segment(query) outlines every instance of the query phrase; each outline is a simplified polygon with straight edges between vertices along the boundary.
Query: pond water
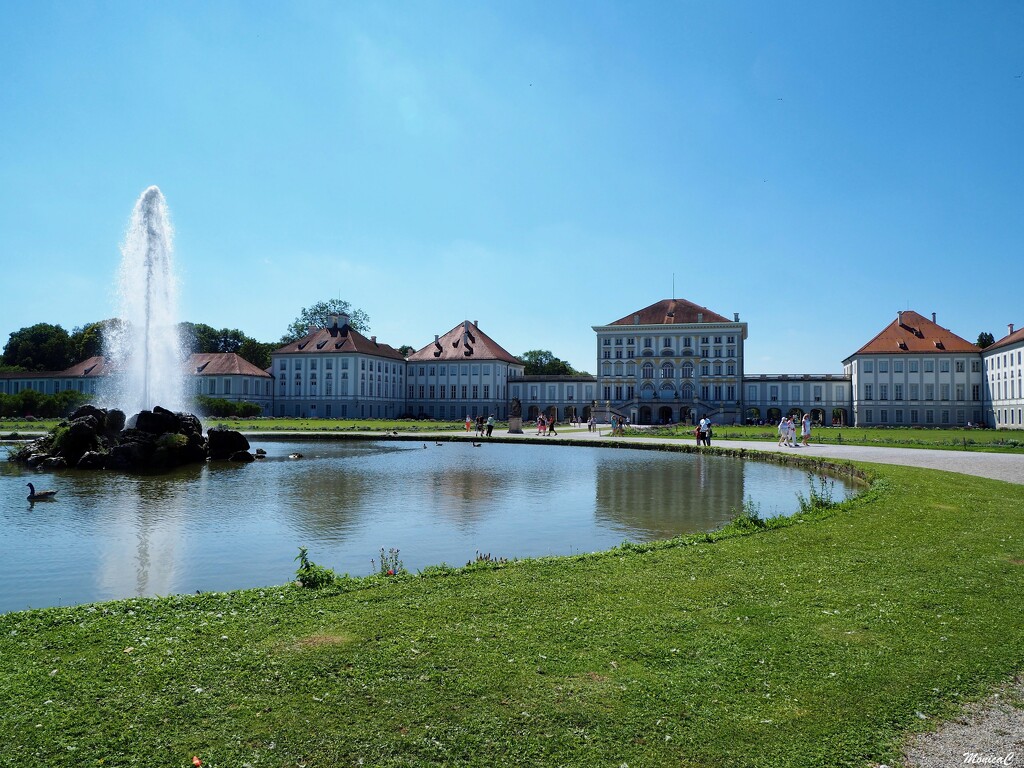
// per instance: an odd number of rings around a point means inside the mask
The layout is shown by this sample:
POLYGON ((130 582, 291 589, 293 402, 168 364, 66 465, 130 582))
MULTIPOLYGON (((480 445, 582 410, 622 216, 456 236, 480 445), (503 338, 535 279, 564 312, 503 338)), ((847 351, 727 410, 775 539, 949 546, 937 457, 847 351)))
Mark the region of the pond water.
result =
MULTIPOLYGON (((308 547, 311 560, 355 577, 371 573, 382 548, 395 549, 410 572, 434 564, 463 565, 479 552, 507 559, 597 551, 628 541, 646 541, 720 528, 751 498, 763 517, 796 512, 799 494, 810 495, 807 473, 771 464, 690 454, 598 448, 501 444, 435 443, 418 442, 254 442, 269 453, 265 460, 246 465, 215 463, 156 476, 69 471, 42 474, 0 459, 0 612, 121 598, 281 584, 293 579, 299 545, 308 547), (55 502, 28 503, 26 483, 59 491, 55 502)), ((854 490, 836 480, 832 497, 845 499, 854 490)))

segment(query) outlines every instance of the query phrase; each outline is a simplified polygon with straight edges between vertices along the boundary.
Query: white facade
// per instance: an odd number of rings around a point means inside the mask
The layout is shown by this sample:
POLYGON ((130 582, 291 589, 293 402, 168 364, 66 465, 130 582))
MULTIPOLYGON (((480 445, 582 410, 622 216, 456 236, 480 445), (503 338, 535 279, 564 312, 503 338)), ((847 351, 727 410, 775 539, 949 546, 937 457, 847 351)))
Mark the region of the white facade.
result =
POLYGON ((749 423, 777 423, 782 417, 797 414, 801 417, 809 411, 815 424, 842 426, 850 424, 851 400, 851 380, 842 374, 804 375, 769 375, 761 374, 744 376, 743 383, 745 421, 749 423))
POLYGON ((736 314, 733 321, 686 301, 672 299, 659 302, 613 324, 592 327, 597 337, 597 398, 599 407, 629 418, 633 424, 690 423, 708 414, 718 423, 734 423, 742 418, 743 345, 747 335, 747 327, 736 314))
POLYGON ((985 349, 982 354, 987 405, 987 416, 989 424, 998 428, 1019 429, 1024 428, 1024 329, 1014 331, 1014 326, 1009 324, 1007 336, 985 349))

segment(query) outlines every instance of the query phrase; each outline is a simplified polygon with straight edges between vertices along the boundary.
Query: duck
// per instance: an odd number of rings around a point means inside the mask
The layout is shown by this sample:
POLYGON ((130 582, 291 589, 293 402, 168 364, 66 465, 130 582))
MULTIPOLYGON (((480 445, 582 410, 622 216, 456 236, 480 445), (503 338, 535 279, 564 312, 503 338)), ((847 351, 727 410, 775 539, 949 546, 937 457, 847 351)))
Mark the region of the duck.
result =
POLYGON ((290 459, 299 459, 303 458, 303 454, 299 453, 292 453, 288 455, 289 460, 290 459))
POLYGON ((481 447, 482 445, 482 443, 472 442, 472 446, 475 447, 481 447))
POLYGON ((58 491, 52 490, 36 491, 34 485, 31 483, 27 483, 27 487, 29 488, 30 492, 27 498, 29 501, 52 500, 56 495, 58 491))
POLYGON ((428 447, 426 443, 423 443, 422 447, 425 449, 428 447))
POLYGON ((438 447, 442 447, 443 445, 444 444, 438 441, 435 441, 435 446, 438 447))

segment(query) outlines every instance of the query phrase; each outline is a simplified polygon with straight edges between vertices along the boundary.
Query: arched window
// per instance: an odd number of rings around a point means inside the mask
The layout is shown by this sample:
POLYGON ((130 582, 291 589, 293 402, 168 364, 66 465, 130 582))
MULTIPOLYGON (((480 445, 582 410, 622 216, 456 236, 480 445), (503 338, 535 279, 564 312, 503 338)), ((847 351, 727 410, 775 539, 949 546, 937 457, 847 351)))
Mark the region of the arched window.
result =
POLYGON ((674 366, 670 363, 664 363, 661 367, 661 377, 664 379, 674 379, 674 366))
POLYGON ((689 379, 693 378, 693 365, 688 362, 682 365, 681 370, 681 378, 685 379, 689 379))
POLYGON ((623 362, 616 362, 614 366, 614 370, 615 376, 623 376, 623 362))
POLYGON ((693 387, 688 383, 682 387, 681 395, 682 399, 693 399, 693 387))
POLYGON ((643 365, 642 372, 642 378, 647 379, 653 379, 654 375, 654 368, 653 364, 648 362, 643 365))
POLYGON ((606 377, 611 376, 611 364, 606 362, 602 366, 602 375, 606 377))

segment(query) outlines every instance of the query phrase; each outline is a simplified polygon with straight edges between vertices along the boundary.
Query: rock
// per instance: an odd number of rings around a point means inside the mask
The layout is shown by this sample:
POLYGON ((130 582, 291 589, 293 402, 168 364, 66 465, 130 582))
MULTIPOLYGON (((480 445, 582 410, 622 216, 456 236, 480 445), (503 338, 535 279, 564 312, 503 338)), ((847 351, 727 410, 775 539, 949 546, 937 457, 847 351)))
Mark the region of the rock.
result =
POLYGON ((211 460, 222 460, 227 459, 233 454, 239 451, 248 451, 250 445, 247 439, 239 432, 220 427, 216 427, 207 430, 208 452, 211 460))
POLYGON ((47 458, 47 454, 36 453, 32 453, 27 459, 25 463, 30 467, 33 468, 37 467, 40 464, 47 458))
POLYGON ((84 453, 77 463, 75 468, 86 470, 103 469, 107 461, 108 454, 97 451, 89 451, 84 453))
POLYGON ((126 422, 126 416, 124 412, 118 409, 109 409, 106 415, 106 426, 108 434, 116 434, 120 432, 124 429, 126 422))
POLYGON ((68 463, 64 457, 60 456, 54 456, 47 458, 39 465, 44 469, 54 470, 55 469, 63 469, 67 467, 68 463))
POLYGON ((229 456, 229 461, 233 462, 246 463, 252 462, 255 460, 253 455, 247 451, 237 451, 229 456))
POLYGON ((155 406, 153 411, 143 410, 135 417, 134 429, 154 435, 161 435, 167 433, 178 433, 180 426, 180 419, 171 411, 155 406))

